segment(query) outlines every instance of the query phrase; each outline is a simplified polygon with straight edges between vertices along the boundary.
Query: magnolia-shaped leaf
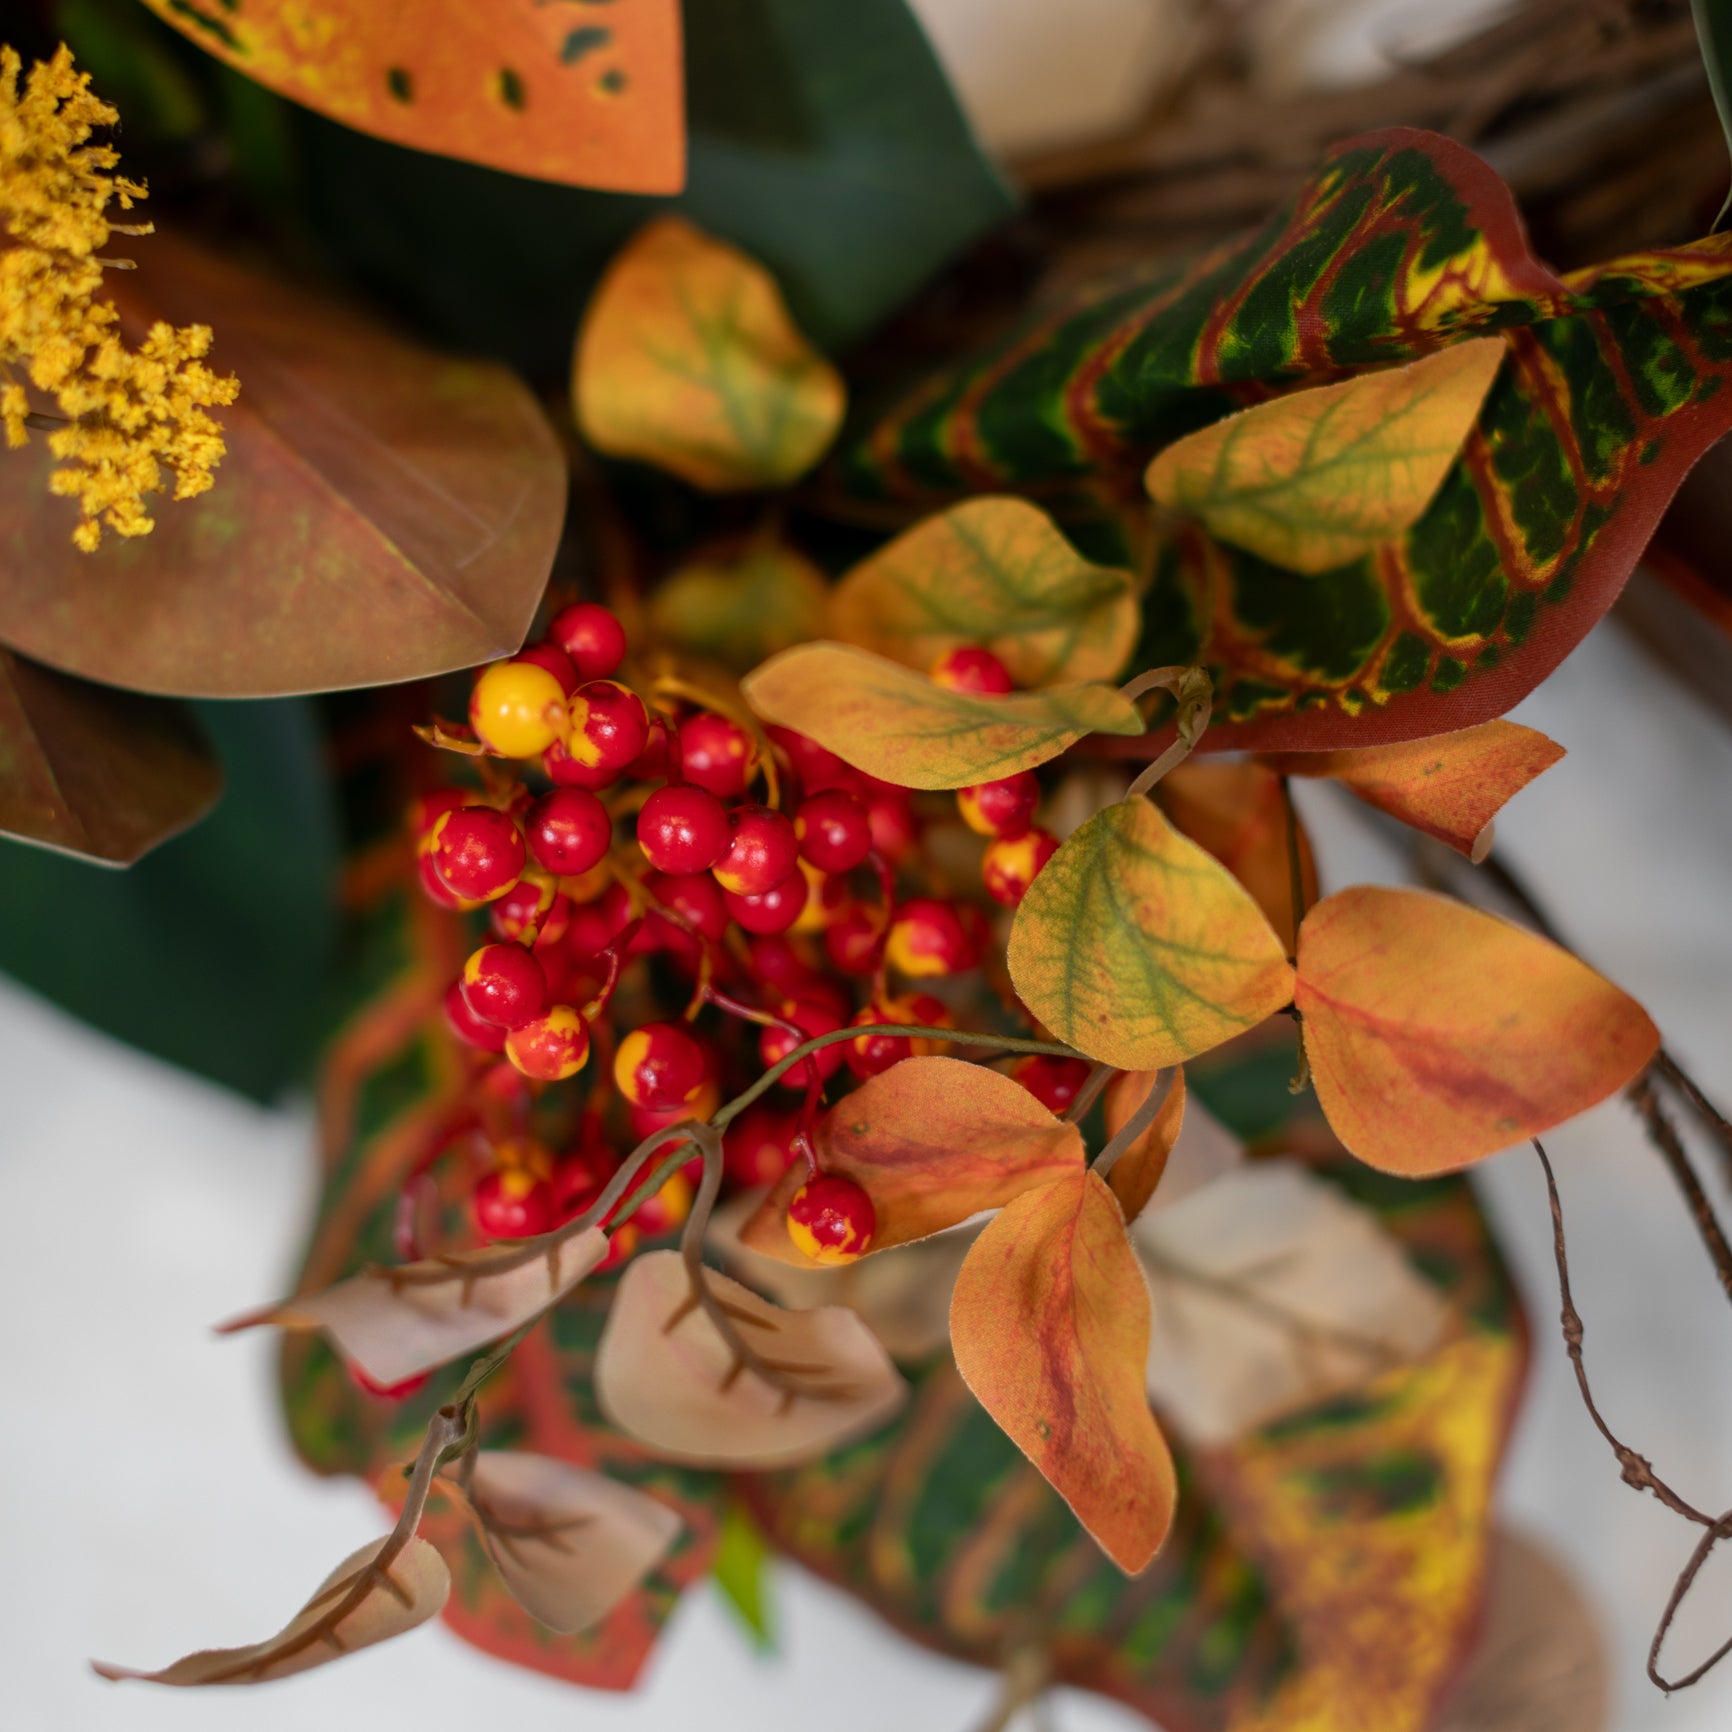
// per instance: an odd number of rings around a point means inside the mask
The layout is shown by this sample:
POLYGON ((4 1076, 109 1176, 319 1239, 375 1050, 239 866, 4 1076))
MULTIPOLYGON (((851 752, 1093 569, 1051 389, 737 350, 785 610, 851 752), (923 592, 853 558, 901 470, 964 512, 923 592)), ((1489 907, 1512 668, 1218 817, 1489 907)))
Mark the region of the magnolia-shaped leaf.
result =
POLYGON ((698 562, 678 568, 655 592, 650 601, 650 624, 657 640, 689 654, 718 662, 738 674, 777 652, 823 635, 830 591, 820 570, 793 548, 773 545, 749 547, 735 558, 698 562))
POLYGON ((178 704, 117 691, 52 671, 0 650, 0 833, 103 864, 127 865, 197 821, 215 803, 223 776, 191 714, 178 704))
POLYGON ((579 425, 588 441, 604 453, 652 463, 705 490, 721 492, 786 486, 814 466, 834 436, 846 404, 842 378, 793 325, 773 276, 739 250, 707 235, 682 218, 669 216, 646 225, 615 258, 590 301, 578 339, 572 391, 579 425))
POLYGON ((246 76, 347 126, 416 150, 463 159, 519 175, 619 192, 674 193, 684 182, 684 118, 680 15, 676 0, 616 0, 602 6, 546 6, 539 0, 500 0, 485 6, 441 6, 436 12, 357 0, 210 0, 145 0, 162 19, 246 76))
POLYGON ((969 1253, 952 1295, 951 1332, 958 1370, 978 1400, 1049 1481, 1108 1555, 1129 1575, 1144 1569, 1168 1534, 1177 1500, 1173 1464, 1143 1392, 1150 1323, 1148 1294, 1119 1209, 1105 1182, 1085 1168, 1013 1201, 988 1225, 969 1253))
POLYGON ((238 402, 219 412, 228 449, 210 492, 163 508, 149 536, 106 539, 97 555, 80 554, 68 541, 71 520, 45 494, 52 455, 40 439, 0 464, 0 639, 33 658, 104 683, 169 695, 256 697, 382 684, 426 677, 514 652, 522 643, 545 587, 565 513, 566 461, 532 393, 503 368, 428 352, 339 302, 162 233, 137 243, 139 269, 107 281, 129 325, 206 323, 216 330, 211 364, 242 379, 238 402))
MULTIPOLYGON (((870 1250, 876 1253, 932 1235, 1083 1166, 1086 1152, 1078 1129, 1058 1119, 1018 1082, 990 1068, 947 1057, 916 1057, 903 1060, 849 1094, 819 1120, 815 1138, 821 1170, 855 1180, 870 1196, 877 1219, 870 1250)), ((770 1192, 743 1230, 742 1241, 753 1250, 805 1267, 813 1266, 786 1233, 786 1209, 807 1175, 797 1162, 770 1192)))
POLYGON ((1568 951, 1491 915, 1427 892, 1359 886, 1327 898, 1309 913, 1300 933, 1297 998, 1316 1094, 1332 1129, 1348 1149, 1372 1166, 1409 1177, 1454 1170, 1571 1118, 1633 1080, 1658 1049, 1658 1031, 1639 1004, 1568 951))
POLYGON ((1359 375, 1338 384, 1298 391, 1249 408, 1175 442, 1151 462, 1146 477, 1149 492, 1162 504, 1198 518, 1217 537, 1292 570, 1315 575, 1361 557, 1401 534, 1423 515, 1472 428, 1506 350, 1500 337, 1469 339, 1402 366, 1359 375))
MULTIPOLYGON (((1278 934, 1290 943, 1296 929, 1286 811, 1278 775, 1256 762, 1225 763, 1190 760, 1174 768, 1159 784, 1159 804, 1173 825, 1225 865, 1253 896, 1278 934)), ((1303 825, 1296 819, 1304 907, 1316 900, 1319 888, 1312 848, 1303 825)))
POLYGON ((374 1381, 387 1387, 432 1369, 515 1330, 576 1286, 607 1254, 607 1236, 597 1228, 587 1228, 575 1235, 563 1232, 399 1266, 368 1269, 329 1288, 247 1315, 223 1326, 223 1332, 267 1324, 290 1329, 319 1329, 374 1381))
POLYGON ((1008 948, 1009 973, 1023 1002, 1056 1036, 1096 1059, 1128 1071, 1166 1068, 1211 1049, 1263 1020, 1292 998, 1293 974, 1281 944, 1257 904, 1220 863, 1175 830, 1148 801, 1131 798, 1099 812, 1070 837, 1035 880, 1018 910, 1008 948))
POLYGON ((748 676, 741 687, 754 710, 767 721, 804 732, 855 767, 905 787, 949 790, 999 778, 1048 762, 1088 733, 1135 735, 1145 731, 1139 712, 1114 688, 1100 684, 1073 684, 996 696, 956 691, 887 659, 850 646, 823 642, 798 646, 772 658, 748 676))
POLYGON ((1165 1071, 1126 1072, 1109 1085, 1104 1100, 1105 1129, 1109 1139, 1117 1136, 1158 1088, 1167 1091, 1148 1127, 1116 1157, 1106 1177, 1127 1222, 1134 1222, 1154 1195, 1180 1137, 1186 1111, 1186 1092, 1182 1068, 1172 1073, 1169 1088, 1165 1071))
POLYGON ((1141 624, 1128 571, 1094 564, 1079 555, 1044 510, 1014 497, 969 500, 908 530, 850 572, 833 595, 831 622, 835 636, 921 670, 960 644, 983 644, 1001 659, 1021 686, 1038 686, 1062 680, 1110 680, 1119 674, 1135 645, 1141 624))
POLYGON ((1163 1416, 1195 1445, 1215 1445, 1359 1387, 1430 1352, 1445 1328, 1448 1308, 1374 1216, 1296 1160, 1280 1159, 1241 1166, 1183 1201, 1137 1221, 1131 1235, 1151 1286, 1153 1322, 1147 1364, 1147 1391, 1163 1416))
POLYGON ((807 1462, 882 1424, 903 1405, 908 1389, 881 1346, 853 1311, 836 1306, 805 1312, 781 1310, 727 1277, 709 1272, 704 1276, 728 1335, 701 1305, 679 1252, 640 1253, 621 1279, 600 1344, 595 1375, 596 1392, 607 1418, 659 1456, 700 1466, 769 1469, 807 1462))
POLYGON ((512 1596, 540 1623, 561 1634, 574 1634, 597 1625, 668 1552, 683 1526, 678 1515, 666 1505, 622 1482, 551 1457, 512 1450, 479 1452, 466 1491, 447 1479, 437 1484, 465 1509, 512 1596))
POLYGON ((1337 779, 1360 799, 1466 855, 1477 864, 1492 847, 1495 815, 1510 798, 1565 755, 1564 749, 1539 731, 1505 720, 1496 720, 1454 733, 1402 743, 1323 752, 1273 755, 1262 760, 1280 774, 1337 779))
POLYGON ((267 1641, 233 1649, 207 1650, 191 1654, 156 1672, 145 1672, 99 1663, 93 1669, 110 1680, 134 1680, 180 1686, 259 1683, 290 1676, 409 1631, 435 1616, 447 1601, 452 1583, 445 1562, 429 1542, 412 1536, 385 1565, 378 1561, 391 1539, 376 1540, 343 1561, 284 1630, 267 1641))

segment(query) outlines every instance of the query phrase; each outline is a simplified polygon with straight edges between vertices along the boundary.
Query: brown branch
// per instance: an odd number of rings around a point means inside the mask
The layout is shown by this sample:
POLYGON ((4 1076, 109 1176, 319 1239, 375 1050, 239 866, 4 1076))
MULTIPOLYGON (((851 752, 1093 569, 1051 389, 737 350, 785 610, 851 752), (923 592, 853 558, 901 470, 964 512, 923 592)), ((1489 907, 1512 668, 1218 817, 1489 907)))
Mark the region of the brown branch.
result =
POLYGON ((1653 1065, 1628 1088, 1628 1097, 1642 1118, 1648 1137, 1666 1164, 1684 1198, 1699 1235, 1708 1252, 1724 1292, 1732 1300, 1732 1250, 1688 1158, 1678 1132, 1662 1106, 1653 1082, 1653 1065))

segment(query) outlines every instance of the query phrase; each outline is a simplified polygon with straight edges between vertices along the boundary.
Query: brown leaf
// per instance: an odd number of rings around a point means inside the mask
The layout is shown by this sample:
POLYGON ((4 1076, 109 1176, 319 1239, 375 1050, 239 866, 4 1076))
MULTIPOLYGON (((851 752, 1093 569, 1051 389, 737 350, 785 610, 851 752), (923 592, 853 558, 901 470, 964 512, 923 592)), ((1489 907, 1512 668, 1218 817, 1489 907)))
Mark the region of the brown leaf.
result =
POLYGON ((163 694, 250 697, 385 684, 468 667, 519 648, 540 600, 563 523, 566 477, 561 451, 530 391, 502 368, 429 353, 343 305, 175 238, 159 234, 137 244, 140 268, 110 282, 129 333, 157 319, 214 326, 213 366, 241 377, 239 402, 220 413, 229 449, 210 492, 164 508, 149 536, 108 539, 95 557, 71 547, 71 514, 43 497, 52 456, 42 440, 0 462, 0 640, 45 663, 113 685, 163 694))
POLYGON ((576 1286, 607 1255, 607 1236, 593 1226, 573 1235, 561 1232, 394 1267, 368 1269, 321 1292, 284 1302, 222 1325, 221 1333, 267 1324, 290 1329, 320 1329, 375 1382, 390 1387, 512 1332, 576 1286))
POLYGON ((371 1542, 340 1564, 291 1622, 270 1640, 238 1648, 199 1651, 152 1673, 93 1662, 97 1674, 111 1680, 134 1680, 179 1686, 259 1683, 294 1675, 404 1633, 434 1617, 448 1599, 452 1582, 442 1557, 427 1541, 413 1536, 385 1569, 374 1563, 390 1539, 371 1542))
MULTIPOLYGON (((1171 1086, 1147 1129, 1116 1157, 1106 1177, 1128 1224, 1135 1221, 1157 1190, 1182 1131, 1186 1110, 1186 1092, 1182 1067, 1172 1075, 1171 1086)), ((1104 1101, 1105 1127, 1108 1138, 1116 1137, 1157 1087, 1163 1087, 1161 1071, 1126 1072, 1109 1084, 1104 1101)))
POLYGON ((0 833, 95 862, 125 866, 192 825, 211 808, 222 788, 222 774, 193 718, 182 705, 123 692, 70 677, 0 650, 0 833))
POLYGON ((585 1631, 604 1619, 668 1552, 682 1528, 680 1517, 668 1506, 626 1484, 548 1456, 509 1450, 479 1452, 466 1492, 450 1479, 435 1483, 467 1513, 511 1594, 536 1621, 564 1635, 585 1631))
POLYGON ((703 1467, 770 1468, 803 1464, 882 1424, 904 1404, 908 1389, 885 1352, 853 1312, 839 1307, 785 1312, 722 1275, 706 1274, 721 1326, 699 1304, 679 1253, 663 1251, 641 1254, 629 1265, 616 1294, 597 1354, 596 1392, 608 1419, 660 1456, 703 1467))

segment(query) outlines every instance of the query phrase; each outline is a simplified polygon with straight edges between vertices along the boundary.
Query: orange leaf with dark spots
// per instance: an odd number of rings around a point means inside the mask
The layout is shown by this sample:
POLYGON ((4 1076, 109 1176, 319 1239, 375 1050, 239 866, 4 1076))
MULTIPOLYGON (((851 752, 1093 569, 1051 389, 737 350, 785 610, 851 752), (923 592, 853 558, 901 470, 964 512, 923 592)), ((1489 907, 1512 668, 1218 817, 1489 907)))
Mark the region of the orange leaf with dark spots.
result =
MULTIPOLYGON (((1178 1139, 1185 1115, 1186 1087, 1182 1068, 1173 1073, 1171 1086, 1145 1131, 1115 1159, 1106 1177, 1128 1223, 1136 1220, 1156 1190, 1178 1139)), ((1164 1071, 1138 1071, 1119 1075, 1108 1087, 1104 1101, 1105 1126, 1108 1138, 1114 1138, 1161 1085, 1164 1071)))
POLYGON ((1659 1034, 1641 1005, 1567 951, 1501 919, 1429 892, 1358 886, 1325 899, 1306 917, 1300 936, 1296 1001, 1317 1096, 1332 1129, 1350 1151, 1376 1168, 1414 1178, 1458 1169, 1573 1117, 1630 1082, 1655 1055, 1659 1034))
POLYGON ((1506 720, 1495 720, 1454 733, 1387 745, 1313 753, 1266 755, 1261 762, 1283 775, 1335 779, 1366 803, 1448 845, 1478 864, 1491 849, 1495 815, 1509 799, 1565 755, 1565 749, 1538 731, 1506 720))
MULTIPOLYGON (((871 1196, 877 1223, 869 1251, 876 1252, 930 1236, 985 1210, 1001 1207, 1028 1190, 1082 1170, 1085 1153, 1079 1130, 1059 1120, 1018 1082, 990 1068, 945 1057, 913 1057, 872 1078, 826 1113, 815 1129, 821 1170, 854 1179, 871 1196)), ((806 1177, 803 1163, 796 1163, 762 1202, 740 1234, 744 1245, 784 1262, 815 1268, 786 1233, 786 1207, 806 1177)))
POLYGON ((1050 1482, 1103 1549, 1128 1575, 1141 1571, 1161 1546, 1173 1521, 1177 1489, 1171 1457, 1148 1405, 1144 1385, 1149 1333, 1148 1292, 1117 1203, 1104 1180, 1087 1168, 1012 1201, 982 1233, 963 1264, 951 1305, 951 1334, 958 1370, 977 1399, 1050 1482))

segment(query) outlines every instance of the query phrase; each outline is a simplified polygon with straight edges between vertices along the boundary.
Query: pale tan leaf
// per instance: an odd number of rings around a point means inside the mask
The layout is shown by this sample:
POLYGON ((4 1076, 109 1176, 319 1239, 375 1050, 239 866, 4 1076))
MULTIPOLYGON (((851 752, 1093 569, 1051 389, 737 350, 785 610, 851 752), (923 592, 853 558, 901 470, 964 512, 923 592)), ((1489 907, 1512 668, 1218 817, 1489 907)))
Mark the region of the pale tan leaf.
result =
POLYGON ((771 1468, 803 1464, 882 1424, 903 1405, 909 1391, 884 1350, 854 1312, 835 1305, 812 1311, 784 1311, 724 1275, 705 1275, 720 1322, 701 1306, 677 1251, 642 1253, 629 1265, 616 1294, 600 1344, 595 1373, 596 1393, 609 1419, 660 1456, 697 1465, 730 1468, 771 1468))
POLYGON ((270 1640, 237 1648, 199 1651, 151 1673, 96 1662, 93 1669, 109 1680, 135 1680, 178 1686, 257 1683, 295 1675, 411 1630, 439 1613, 450 1593, 449 1571, 437 1550, 426 1541, 413 1536, 384 1569, 374 1562, 389 1542, 389 1537, 367 1544, 337 1567, 290 1623, 270 1640))
POLYGON ((1243 1141, 1217 1119, 1194 1093, 1187 1093, 1179 1132, 1159 1183, 1139 1218, 1173 1207, 1242 1164, 1246 1158, 1243 1141))
POLYGON ((1177 1206, 1144 1214, 1131 1231, 1151 1287, 1152 1313, 1147 1385, 1150 1399, 1193 1444, 1217 1444, 1361 1386, 1429 1351, 1445 1328, 1448 1307, 1372 1214, 1295 1160, 1281 1159, 1239 1167, 1177 1206))
POLYGON ((395 1267, 368 1269, 325 1290, 244 1316, 222 1326, 221 1333, 267 1324, 290 1329, 322 1329, 342 1354, 378 1383, 388 1386, 413 1377, 510 1333, 576 1286, 607 1256, 608 1239, 598 1228, 587 1228, 578 1234, 559 1233, 395 1267))

